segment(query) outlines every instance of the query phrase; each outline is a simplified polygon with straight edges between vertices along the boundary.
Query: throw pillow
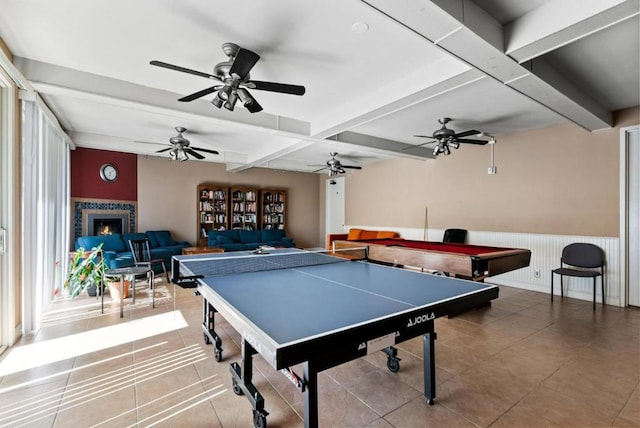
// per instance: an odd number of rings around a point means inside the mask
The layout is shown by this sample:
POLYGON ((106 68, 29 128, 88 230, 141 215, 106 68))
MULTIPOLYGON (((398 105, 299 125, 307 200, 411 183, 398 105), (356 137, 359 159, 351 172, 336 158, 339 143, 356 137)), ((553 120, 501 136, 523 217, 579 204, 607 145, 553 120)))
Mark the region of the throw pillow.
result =
POLYGON ((351 230, 350 228, 347 238, 347 240, 356 240, 360 239, 360 237, 362 230, 360 229, 356 229, 352 228, 351 230))
POLYGON ((395 238, 397 237, 397 233, 396 232, 386 231, 380 231, 377 233, 377 237, 378 239, 389 238, 395 238))
POLYGON ((235 242, 233 240, 226 236, 220 235, 219 235, 215 237, 215 244, 234 244, 235 242))
POLYGON ((374 231, 362 230, 360 237, 360 239, 366 240, 367 239, 376 239, 378 235, 378 231, 374 231))
POLYGON ((170 231, 157 231, 156 234, 156 238, 159 247, 165 247, 169 246, 176 245, 176 243, 171 236, 171 235, 170 231))

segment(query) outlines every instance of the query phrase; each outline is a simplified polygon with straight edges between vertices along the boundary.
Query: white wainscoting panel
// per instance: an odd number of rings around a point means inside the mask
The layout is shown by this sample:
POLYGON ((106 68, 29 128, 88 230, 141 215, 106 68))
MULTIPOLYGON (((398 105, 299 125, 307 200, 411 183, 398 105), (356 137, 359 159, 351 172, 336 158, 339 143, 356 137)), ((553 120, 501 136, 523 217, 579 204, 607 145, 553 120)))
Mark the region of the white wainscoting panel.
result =
MULTIPOLYGON (((559 267, 562 250, 566 245, 577 242, 591 243, 603 249, 606 258, 605 283, 606 305, 622 306, 621 295, 624 291, 621 284, 619 237, 604 237, 511 233, 476 231, 468 231, 467 244, 529 249, 532 253, 529 267, 485 279, 488 283, 511 286, 550 294, 551 271, 559 267), (534 276, 536 271, 540 273, 539 277, 534 276)), ((390 226, 348 225, 344 229, 346 234, 351 227, 373 230, 386 230, 397 231, 405 239, 441 241, 444 233, 443 229, 429 229, 401 228, 390 226)), ((589 301, 593 301, 593 279, 587 278, 564 277, 565 296, 589 301)), ((560 295, 560 277, 556 275, 554 281, 554 294, 560 295)), ((600 279, 597 279, 596 302, 601 303, 600 279)))

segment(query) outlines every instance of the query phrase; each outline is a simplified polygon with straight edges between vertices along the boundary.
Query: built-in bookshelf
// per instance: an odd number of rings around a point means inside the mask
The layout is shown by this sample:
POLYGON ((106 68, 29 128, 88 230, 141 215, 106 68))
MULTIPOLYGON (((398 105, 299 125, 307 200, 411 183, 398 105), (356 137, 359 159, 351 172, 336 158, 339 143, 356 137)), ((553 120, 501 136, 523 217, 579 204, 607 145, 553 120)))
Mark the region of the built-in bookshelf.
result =
POLYGON ((209 231, 214 230, 225 230, 229 228, 229 189, 226 185, 218 184, 205 183, 198 185, 197 189, 198 199, 198 245, 203 246, 207 246, 207 239, 209 231))
POLYGON ((231 197, 230 202, 230 227, 233 229, 258 230, 258 189, 253 187, 239 186, 234 186, 230 188, 231 197))
POLYGON ((284 230, 285 228, 286 191, 282 189, 260 189, 260 205, 261 211, 260 210, 261 229, 279 229, 284 230))

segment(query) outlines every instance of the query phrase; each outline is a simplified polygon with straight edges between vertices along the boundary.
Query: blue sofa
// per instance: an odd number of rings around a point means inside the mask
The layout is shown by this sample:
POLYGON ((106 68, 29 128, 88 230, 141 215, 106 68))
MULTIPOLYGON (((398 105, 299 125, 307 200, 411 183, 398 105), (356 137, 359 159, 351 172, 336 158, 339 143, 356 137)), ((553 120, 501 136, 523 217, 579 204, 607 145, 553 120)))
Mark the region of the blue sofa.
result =
POLYGON ((264 245, 276 247, 284 247, 288 248, 296 246, 293 239, 286 237, 284 230, 273 229, 255 230, 243 230, 233 229, 222 231, 210 231, 208 235, 208 246, 222 248, 226 251, 230 251, 253 250, 264 245))
MULTIPOLYGON (((130 250, 128 241, 138 239, 148 239, 152 259, 164 259, 167 270, 171 270, 171 256, 182 254, 182 248, 192 246, 186 241, 177 241, 172 238, 169 230, 161 230, 157 231, 147 231, 143 233, 118 234, 95 236, 86 236, 78 238, 75 243, 76 251, 80 248, 87 250, 96 247, 102 243, 103 255, 109 269, 132 266, 134 265, 133 257, 130 250)), ((154 271, 161 271, 161 266, 154 266, 154 271)))

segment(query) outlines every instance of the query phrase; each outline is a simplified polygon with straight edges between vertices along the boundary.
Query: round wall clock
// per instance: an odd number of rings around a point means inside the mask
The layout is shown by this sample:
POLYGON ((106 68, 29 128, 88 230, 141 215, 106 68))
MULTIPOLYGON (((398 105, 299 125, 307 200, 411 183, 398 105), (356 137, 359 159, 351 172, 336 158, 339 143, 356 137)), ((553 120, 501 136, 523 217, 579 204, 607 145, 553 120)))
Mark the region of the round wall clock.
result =
POLYGON ((112 164, 105 164, 101 166, 100 171, 100 176, 103 180, 107 182, 111 182, 115 181, 118 177, 118 171, 116 167, 112 164))

